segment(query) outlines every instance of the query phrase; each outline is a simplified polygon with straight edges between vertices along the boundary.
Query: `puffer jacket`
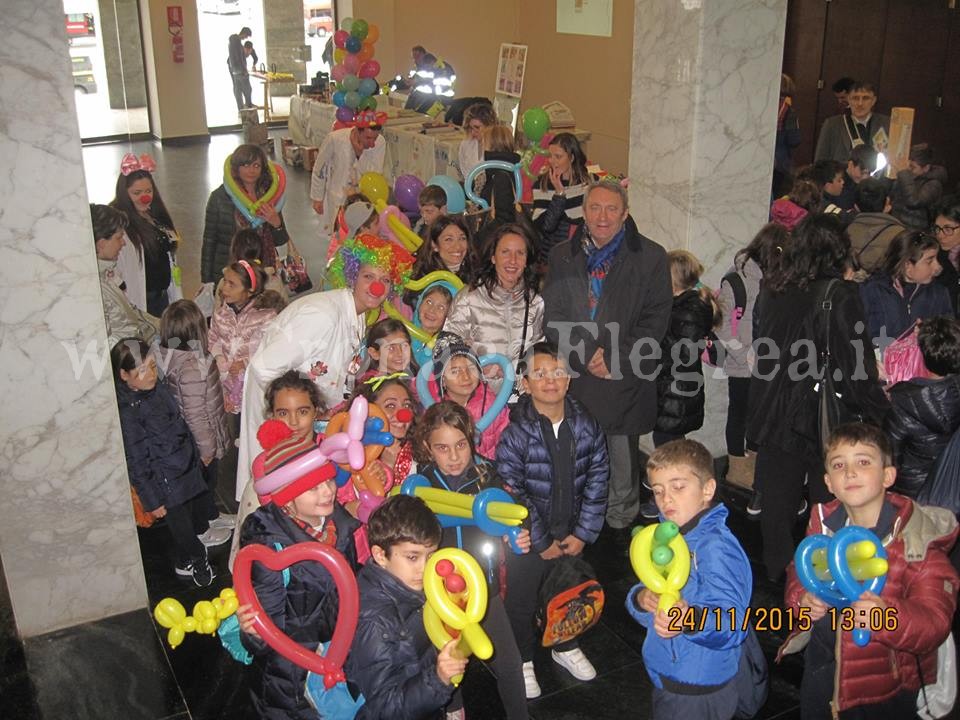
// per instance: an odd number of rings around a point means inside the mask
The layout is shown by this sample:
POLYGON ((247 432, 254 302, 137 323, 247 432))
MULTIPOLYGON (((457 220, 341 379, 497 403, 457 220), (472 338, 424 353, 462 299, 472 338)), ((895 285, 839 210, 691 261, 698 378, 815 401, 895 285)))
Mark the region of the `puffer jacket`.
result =
MULTIPOLYGON (((896 611, 896 629, 872 630, 870 643, 860 648, 853 642, 852 633, 837 630, 835 652, 838 668, 832 705, 835 712, 884 701, 905 690, 919 690, 918 660, 926 683, 937 677, 937 650, 950 631, 956 604, 958 577, 947 556, 957 537, 957 521, 950 511, 942 508, 918 505, 910 499, 894 493, 887 493, 886 498, 896 513, 892 532, 882 540, 888 556, 889 567, 884 587, 880 595, 888 607, 896 611)), ((830 536, 845 524, 847 516, 838 500, 823 505, 814 505, 806 535, 823 533, 830 536)), ((788 568, 785 601, 786 608, 797 613, 804 591, 792 562, 788 568)), ((810 642, 811 630, 796 629, 779 649, 778 658, 802 650, 810 642)))
POLYGON ((197 444, 201 458, 220 459, 232 443, 227 425, 219 373, 212 355, 189 350, 167 348, 161 345, 156 350, 158 364, 170 389, 173 394, 197 444))
MULTIPOLYGON (((222 184, 210 194, 205 211, 205 220, 201 252, 200 274, 202 283, 215 282, 219 280, 222 269, 229 264, 230 248, 233 237, 238 230, 247 225, 238 223, 238 213, 224 186, 222 184)), ((267 223, 262 224, 261 229, 267 239, 276 247, 286 244, 289 238, 281 213, 281 226, 275 229, 267 223)), ((274 265, 265 258, 264 265, 274 265)))
POLYGON ((705 394, 701 355, 705 338, 713 326, 713 311, 711 306, 700 297, 699 291, 690 289, 674 297, 669 326, 661 342, 661 370, 657 377, 658 409, 655 431, 682 434, 699 429, 703 425, 705 394))
MULTIPOLYGON (((547 549, 556 538, 552 536, 550 515, 554 478, 551 453, 544 437, 544 422, 550 422, 537 412, 529 395, 523 395, 511 410, 510 423, 501 435, 496 454, 497 470, 506 487, 518 502, 528 508, 532 550, 539 553, 547 549)), ((564 421, 569 423, 574 442, 573 455, 568 459, 572 468, 573 494, 573 511, 568 533, 589 544, 596 541, 604 522, 608 495, 609 463, 605 437, 598 423, 579 402, 568 396, 565 400, 564 421)))
POLYGON ((436 672, 437 652, 426 635, 423 623, 424 593, 409 588, 383 568, 371 560, 359 572, 360 615, 350 654, 345 665, 345 675, 363 692, 366 702, 357 715, 357 720, 431 720, 444 717, 443 708, 452 697, 453 687, 442 682, 436 672))
POLYGON ((210 354, 214 356, 223 388, 224 405, 227 412, 239 414, 242 404, 245 370, 251 357, 256 353, 267 326, 277 316, 278 311, 272 307, 259 307, 259 302, 255 299, 247 303, 238 313, 230 304, 222 303, 214 310, 209 335, 210 354), (233 374, 231 368, 238 360, 244 367, 233 374))
POLYGON ((640 582, 627 593, 626 607, 630 615, 647 629, 642 652, 645 666, 654 686, 682 692, 682 686, 713 686, 725 684, 737 674, 743 642, 748 634, 742 630, 741 620, 750 602, 752 587, 752 574, 749 562, 740 544, 725 524, 729 512, 721 502, 693 520, 681 529, 691 554, 691 564, 689 578, 681 591, 683 598, 696 613, 706 612, 703 630, 682 633, 670 639, 661 638, 653 630, 654 614, 640 609, 636 596, 645 586, 640 582), (725 622, 717 622, 715 610, 719 608, 725 622), (731 627, 730 616, 737 618, 736 627, 731 627))
POLYGON ((177 507, 207 490, 199 469, 199 455, 189 428, 181 414, 172 393, 162 380, 158 380, 156 386, 150 391, 135 391, 122 382, 116 384, 120 422, 129 478, 140 499, 144 509, 149 512, 161 507, 177 507))
POLYGON ((876 345, 883 332, 892 340, 897 338, 906 331, 917 321, 937 316, 953 314, 948 291, 938 283, 932 282, 922 285, 903 283, 901 292, 895 287, 891 278, 885 274, 875 274, 860 286, 860 292, 866 315, 870 336, 876 345))
POLYGON ((891 213, 911 229, 924 231, 929 229, 933 217, 933 208, 940 200, 948 178, 945 168, 934 164, 928 172, 920 176, 914 176, 910 170, 903 170, 898 173, 891 194, 892 208, 891 213))
POLYGON ((854 257, 865 272, 870 273, 877 271, 880 265, 888 247, 894 238, 907 229, 902 223, 890 214, 879 212, 862 212, 857 214, 847 229, 854 257))
POLYGON ((735 297, 730 282, 721 283, 718 298, 724 314, 721 325, 714 332, 723 345, 725 351, 723 370, 730 377, 748 378, 751 374, 751 364, 750 357, 753 340, 754 309, 760 292, 760 287, 763 276, 761 268, 755 261, 747 259, 740 271, 735 265, 725 273, 737 272, 742 279, 746 293, 746 304, 743 310, 743 314, 737 321, 733 316, 735 305, 735 297))
POLYGON ((926 480, 929 472, 952 436, 960 426, 960 375, 951 375, 939 380, 917 379, 899 383, 889 390, 892 412, 886 417, 885 428, 895 445, 895 465, 898 470, 895 485, 897 491, 914 498, 926 480))
POLYGON ((136 336, 148 343, 152 343, 158 332, 159 320, 132 305, 117 283, 116 267, 117 262, 98 259, 101 293, 109 347, 113 347, 119 340, 136 336))
MULTIPOLYGON (((251 583, 265 611, 278 628, 294 641, 312 650, 332 637, 339 605, 335 582, 329 572, 318 563, 303 562, 289 566, 289 582, 285 583, 282 573, 269 570, 257 563, 252 566, 251 583)), ((259 717, 269 720, 316 720, 317 714, 305 697, 304 688, 307 671, 285 659, 259 639, 241 633, 241 641, 252 654, 260 676, 251 683, 251 696, 259 717)), ((241 529, 240 545, 261 544, 273 550, 278 545, 284 548, 297 543, 316 542, 275 504, 269 504, 259 508, 247 518, 241 529)), ((352 568, 356 569, 356 555, 352 536, 359 524, 337 503, 332 516, 336 529, 335 548, 345 557, 352 568)))
MULTIPOLYGON (((477 355, 500 353, 515 364, 525 349, 520 346, 524 333, 525 299, 523 291, 511 292, 497 285, 490 294, 484 287, 460 291, 454 299, 442 330, 458 334, 477 355)), ((544 300, 539 294, 531 293, 524 345, 529 347, 543 339, 544 300)))
POLYGON ((938 261, 942 269, 940 274, 935 278, 934 282, 944 287, 947 291, 955 314, 960 313, 960 273, 950 260, 949 253, 941 248, 938 254, 938 261))

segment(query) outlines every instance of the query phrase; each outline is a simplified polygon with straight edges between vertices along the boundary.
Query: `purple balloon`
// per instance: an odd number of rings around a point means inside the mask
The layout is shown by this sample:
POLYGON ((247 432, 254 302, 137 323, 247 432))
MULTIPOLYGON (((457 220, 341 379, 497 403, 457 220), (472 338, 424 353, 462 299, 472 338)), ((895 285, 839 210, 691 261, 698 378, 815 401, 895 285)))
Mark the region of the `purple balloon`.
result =
POLYGON ((345 122, 349 122, 354 118, 354 113, 349 107, 343 106, 337 109, 336 113, 336 117, 338 121, 345 122))
POLYGON ((419 206, 419 196, 425 185, 417 176, 407 174, 397 177, 395 182, 394 191, 397 203, 401 209, 412 212, 418 210, 419 206))

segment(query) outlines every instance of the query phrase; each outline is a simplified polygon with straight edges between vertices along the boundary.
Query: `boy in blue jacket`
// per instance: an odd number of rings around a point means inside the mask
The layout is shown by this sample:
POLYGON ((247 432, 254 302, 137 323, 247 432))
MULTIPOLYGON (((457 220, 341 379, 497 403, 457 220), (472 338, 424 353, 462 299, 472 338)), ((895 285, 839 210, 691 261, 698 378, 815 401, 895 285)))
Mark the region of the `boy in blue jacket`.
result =
MULTIPOLYGON (((595 542, 603 526, 608 494, 609 464, 605 437, 597 421, 575 400, 567 396, 570 379, 565 363, 551 343, 541 342, 534 345, 529 353, 522 383, 524 393, 511 411, 510 422, 501 435, 496 452, 497 470, 510 493, 529 510, 531 552, 522 555, 508 554, 506 608, 521 655, 527 699, 538 697, 541 692, 535 673, 533 658, 537 642, 534 623, 540 585, 552 564, 564 556, 580 556, 586 544, 595 542)), ((586 681, 596 677, 596 671, 574 639, 554 646, 552 658, 579 680, 586 681)))
POLYGON ((360 612, 357 629, 345 668, 346 677, 362 691, 366 701, 357 715, 357 720, 425 720, 444 717, 443 708, 450 702, 453 692, 451 679, 465 671, 467 661, 454 653, 455 639, 438 652, 431 644, 424 629, 422 609, 425 603, 423 577, 427 559, 437 550, 441 536, 440 522, 421 499, 406 495, 398 495, 390 498, 371 514, 367 528, 371 557, 358 574, 360 612))
POLYGON ((667 612, 657 611, 659 596, 639 583, 627 594, 627 611, 648 630, 642 650, 644 663, 654 686, 652 707, 654 718, 691 718, 724 720, 734 717, 739 698, 735 679, 739 671, 742 645, 747 636, 744 626, 752 589, 752 571, 741 545, 724 523, 729 512, 722 503, 714 502, 716 488, 712 457, 704 446, 687 438, 666 443, 655 450, 647 462, 647 474, 662 521, 672 521, 679 526, 691 553, 691 570, 680 601, 667 612))

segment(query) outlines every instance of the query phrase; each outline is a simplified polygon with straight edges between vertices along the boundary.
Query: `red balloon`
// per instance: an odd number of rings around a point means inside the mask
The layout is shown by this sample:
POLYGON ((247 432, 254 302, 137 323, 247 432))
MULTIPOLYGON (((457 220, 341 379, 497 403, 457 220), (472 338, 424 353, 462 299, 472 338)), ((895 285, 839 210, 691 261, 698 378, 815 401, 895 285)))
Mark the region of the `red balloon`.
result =
POLYGON ((360 78, 375 78, 380 72, 381 68, 380 63, 376 60, 371 59, 362 63, 358 74, 360 78))
POLYGON ((466 582, 462 575, 455 573, 447 575, 444 581, 445 590, 450 593, 462 593, 466 588, 466 582))
POLYGON ((350 37, 350 33, 342 29, 338 30, 334 33, 334 43, 336 47, 341 49, 345 48, 346 39, 350 37))
POLYGON ((454 564, 449 560, 445 559, 437 562, 435 569, 438 575, 445 577, 451 574, 454 570, 454 564))
POLYGON ((292 545, 278 552, 261 544, 253 544, 244 546, 236 556, 233 573, 234 585, 240 605, 250 604, 257 615, 253 625, 265 643, 289 661, 309 671, 324 677, 324 684, 328 689, 345 679, 342 668, 348 654, 356 629, 359 611, 359 598, 356 580, 346 559, 331 546, 315 542, 305 542, 292 545), (253 562, 260 562, 271 570, 279 572, 300 561, 317 561, 333 576, 340 601, 335 630, 324 657, 304 647, 279 630, 264 610, 251 584, 251 571, 253 562))

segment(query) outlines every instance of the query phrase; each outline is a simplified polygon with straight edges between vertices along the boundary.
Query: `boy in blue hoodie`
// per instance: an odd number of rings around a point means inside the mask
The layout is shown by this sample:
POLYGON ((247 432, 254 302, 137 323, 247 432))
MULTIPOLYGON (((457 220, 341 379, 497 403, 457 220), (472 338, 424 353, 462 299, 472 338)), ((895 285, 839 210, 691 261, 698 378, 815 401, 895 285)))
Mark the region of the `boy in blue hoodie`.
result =
POLYGON ((726 525, 727 508, 714 500, 716 489, 712 458, 708 450, 698 442, 685 439, 668 442, 655 450, 647 462, 647 475, 662 520, 678 524, 691 553, 690 577, 681 591, 682 599, 667 612, 658 611, 659 596, 639 583, 627 594, 627 611, 648 630, 642 650, 644 662, 654 687, 652 704, 653 718, 689 718, 725 720, 734 717, 739 699, 736 678, 739 671, 742 646, 747 636, 743 626, 752 591, 752 571, 742 547, 726 525), (737 619, 731 628, 731 616, 737 619))

